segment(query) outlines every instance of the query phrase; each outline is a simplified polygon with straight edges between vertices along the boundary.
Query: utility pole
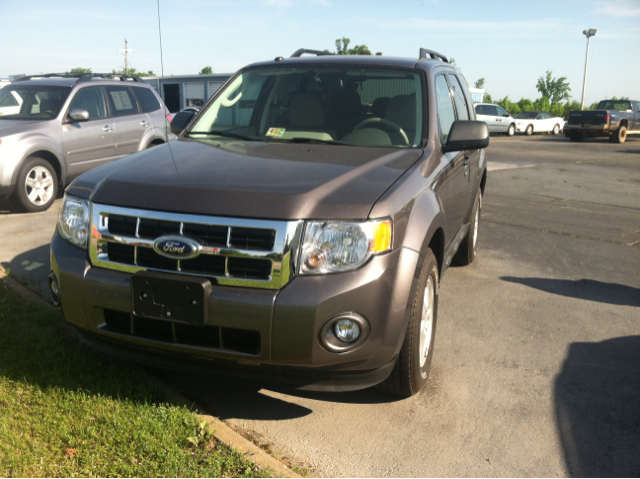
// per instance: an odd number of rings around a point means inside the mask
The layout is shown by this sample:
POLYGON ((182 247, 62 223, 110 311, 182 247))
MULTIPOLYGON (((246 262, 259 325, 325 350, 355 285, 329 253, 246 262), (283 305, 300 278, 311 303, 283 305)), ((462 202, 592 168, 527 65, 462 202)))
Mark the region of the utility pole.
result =
POLYGON ((125 49, 119 49, 119 51, 125 55, 125 74, 129 75, 128 60, 128 52, 134 52, 134 50, 132 49, 128 49, 128 41, 129 40, 125 39, 125 49))
POLYGON ((587 48, 586 53, 585 68, 583 86, 581 110, 584 110, 585 97, 586 85, 587 73, 588 59, 589 47, 590 37, 595 36, 597 29, 589 29, 582 32, 587 38, 587 48))

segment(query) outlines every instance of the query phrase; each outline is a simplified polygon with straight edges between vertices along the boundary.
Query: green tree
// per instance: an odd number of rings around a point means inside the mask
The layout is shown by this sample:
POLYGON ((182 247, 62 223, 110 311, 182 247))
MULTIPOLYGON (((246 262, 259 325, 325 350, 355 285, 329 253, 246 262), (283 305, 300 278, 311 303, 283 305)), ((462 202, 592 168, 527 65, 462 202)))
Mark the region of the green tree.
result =
POLYGON ((478 89, 483 89, 485 84, 485 80, 484 78, 480 78, 474 83, 474 87, 478 89))
MULTIPOLYGON (((155 73, 151 70, 150 70, 146 72, 138 72, 135 68, 129 67, 129 70, 128 75, 133 76, 144 77, 151 76, 155 76, 155 73)), ((118 74, 127 74, 125 73, 125 69, 124 67, 119 70, 113 69, 111 73, 118 74)))
MULTIPOLYGON (((350 38, 343 37, 335 40, 336 48, 336 54, 341 55, 372 55, 370 49, 365 45, 357 45, 352 48, 349 48, 350 38)), ((382 52, 376 52, 375 56, 376 55, 382 55, 382 52)))
POLYGON ((543 98, 547 98, 550 104, 562 102, 560 101, 570 99, 570 93, 571 89, 568 82, 566 81, 566 77, 554 78, 553 79, 551 70, 546 72, 546 77, 539 77, 536 87, 541 94, 543 98))
POLYGON ((69 71, 65 72, 65 74, 70 75, 80 75, 89 74, 93 73, 91 68, 87 68, 77 67, 79 68, 74 68, 69 71))
POLYGON ((213 74, 211 66, 206 66, 198 73, 201 74, 213 74))

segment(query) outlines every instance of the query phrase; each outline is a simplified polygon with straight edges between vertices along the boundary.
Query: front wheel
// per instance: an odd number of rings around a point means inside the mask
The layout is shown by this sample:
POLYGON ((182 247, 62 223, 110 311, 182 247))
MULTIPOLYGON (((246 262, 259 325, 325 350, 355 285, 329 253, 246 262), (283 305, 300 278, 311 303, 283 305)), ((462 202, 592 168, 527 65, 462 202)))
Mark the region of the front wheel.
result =
POLYGON ((51 164, 42 158, 32 157, 25 162, 18 174, 16 189, 14 192, 14 202, 19 208, 29 212, 38 212, 47 210, 56 199, 58 188, 58 179, 55 170, 51 164))
POLYGON ((436 258, 432 251, 428 249, 421 269, 417 287, 410 300, 411 313, 403 344, 396 363, 390 376, 377 387, 387 392, 407 397, 411 396, 419 392, 427 382, 432 361, 437 319, 439 274, 436 258))
POLYGON ((528 125, 525 131, 525 134, 529 136, 533 134, 533 127, 532 125, 528 125))
POLYGON ((553 129, 552 132, 553 135, 557 135, 558 134, 560 130, 560 126, 557 124, 556 124, 553 129))
POLYGON ((514 136, 515 132, 515 125, 513 124, 511 124, 508 129, 507 132, 507 136, 514 136))

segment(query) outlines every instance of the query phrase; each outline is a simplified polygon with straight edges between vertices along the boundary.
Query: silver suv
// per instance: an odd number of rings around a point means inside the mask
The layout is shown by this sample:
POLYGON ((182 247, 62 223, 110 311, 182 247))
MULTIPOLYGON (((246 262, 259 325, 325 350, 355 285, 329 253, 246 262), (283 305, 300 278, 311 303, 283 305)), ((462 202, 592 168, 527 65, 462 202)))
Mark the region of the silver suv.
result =
POLYGON ((125 75, 95 74, 71 77, 60 74, 46 74, 21 78, 0 90, 0 196, 10 196, 17 207, 30 212, 47 210, 56 198, 58 189, 70 183, 74 178, 91 169, 129 154, 163 143, 176 137, 169 132, 168 123, 171 119, 163 102, 151 86, 138 78, 125 75))
POLYGON ((513 136, 516 130, 515 119, 504 109, 498 105, 485 103, 480 103, 475 105, 475 109, 477 120, 486 122, 489 128, 489 133, 504 133, 509 136, 513 136))

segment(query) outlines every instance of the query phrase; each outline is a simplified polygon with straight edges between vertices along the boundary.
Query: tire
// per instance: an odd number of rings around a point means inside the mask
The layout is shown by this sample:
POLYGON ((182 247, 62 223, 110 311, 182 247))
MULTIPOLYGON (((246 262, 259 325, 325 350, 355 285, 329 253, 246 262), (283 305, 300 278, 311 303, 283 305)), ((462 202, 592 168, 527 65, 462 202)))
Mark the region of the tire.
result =
POLYGON ((533 134, 533 125, 528 125, 525 131, 525 135, 529 136, 533 134))
POLYGON ((379 384, 378 388, 390 393, 406 397, 414 395, 420 391, 427 382, 431 366, 437 321, 439 276, 436 258, 432 251, 428 249, 421 269, 416 291, 414 291, 408 305, 411 309, 409 322, 402 347, 392 373, 386 380, 379 384))
POLYGON ((452 265, 457 266, 467 266, 473 262, 477 254, 477 242, 482 204, 482 197, 480 190, 475 200, 472 212, 469 230, 459 246, 458 250, 452 259, 452 265))
POLYGON ((585 137, 584 133, 580 132, 572 132, 569 136, 570 140, 573 142, 583 142, 585 138, 585 137))
POLYGON ((553 129, 552 132, 553 135, 558 135, 560 131, 560 126, 557 124, 556 124, 553 129))
POLYGON ((626 139, 627 134, 627 130, 625 126, 621 125, 613 134, 612 136, 614 144, 615 143, 624 143, 626 139))
POLYGON ((39 212, 47 210, 56 199, 58 191, 58 180, 56 172, 52 165, 44 159, 37 157, 28 158, 19 171, 17 181, 16 188, 13 194, 13 203, 19 208, 28 212, 39 212))
POLYGON ((510 124, 508 129, 506 133, 507 136, 514 136, 515 132, 515 124, 510 124))

